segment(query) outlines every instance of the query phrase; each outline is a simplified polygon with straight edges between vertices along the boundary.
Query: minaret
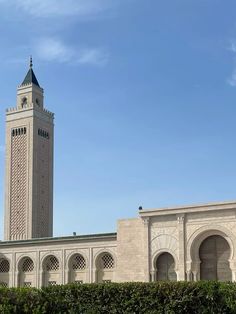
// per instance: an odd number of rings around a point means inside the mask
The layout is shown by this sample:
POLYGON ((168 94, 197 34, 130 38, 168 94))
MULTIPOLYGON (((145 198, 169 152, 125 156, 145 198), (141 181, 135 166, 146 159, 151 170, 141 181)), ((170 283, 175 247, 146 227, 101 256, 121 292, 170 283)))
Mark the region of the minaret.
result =
POLYGON ((40 86, 32 68, 32 58, 30 58, 30 63, 28 72, 24 80, 17 90, 17 104, 15 108, 7 109, 6 114, 6 139, 5 204, 4 240, 19 240, 52 236, 53 214, 53 124, 54 114, 48 111, 44 107, 44 103, 43 90, 40 86))

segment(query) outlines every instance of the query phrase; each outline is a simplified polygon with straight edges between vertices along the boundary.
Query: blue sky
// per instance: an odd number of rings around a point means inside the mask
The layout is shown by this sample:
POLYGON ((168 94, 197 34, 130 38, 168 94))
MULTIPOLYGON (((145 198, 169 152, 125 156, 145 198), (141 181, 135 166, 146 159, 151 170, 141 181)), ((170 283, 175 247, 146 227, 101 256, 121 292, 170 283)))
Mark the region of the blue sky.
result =
POLYGON ((34 71, 45 92, 45 107, 55 113, 54 235, 71 235, 74 230, 79 234, 116 231, 116 219, 136 217, 139 205, 150 208, 236 199, 236 147, 235 143, 236 127, 235 119, 236 111, 236 2, 231 0, 23 0, 0 0, 0 92, 0 190, 1 216, 3 216, 4 162, 4 110, 15 105, 17 85, 21 83, 28 69, 28 56, 33 55, 34 71))

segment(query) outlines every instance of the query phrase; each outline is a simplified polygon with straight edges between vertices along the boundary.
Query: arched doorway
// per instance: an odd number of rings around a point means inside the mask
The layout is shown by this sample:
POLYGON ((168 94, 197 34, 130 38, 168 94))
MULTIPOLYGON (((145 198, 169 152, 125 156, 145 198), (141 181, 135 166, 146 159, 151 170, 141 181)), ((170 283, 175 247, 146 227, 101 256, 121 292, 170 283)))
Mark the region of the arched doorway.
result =
POLYGON ((170 253, 164 252, 166 253, 162 253, 157 259, 156 264, 157 275, 156 273, 156 279, 159 281, 175 281, 177 280, 177 276, 175 270, 175 262, 173 257, 170 253))
POLYGON ((228 242, 221 236, 217 235, 213 235, 205 239, 201 244, 199 250, 199 257, 201 262, 200 267, 200 280, 204 280, 232 281, 232 273, 229 264, 230 252, 230 248, 228 242))

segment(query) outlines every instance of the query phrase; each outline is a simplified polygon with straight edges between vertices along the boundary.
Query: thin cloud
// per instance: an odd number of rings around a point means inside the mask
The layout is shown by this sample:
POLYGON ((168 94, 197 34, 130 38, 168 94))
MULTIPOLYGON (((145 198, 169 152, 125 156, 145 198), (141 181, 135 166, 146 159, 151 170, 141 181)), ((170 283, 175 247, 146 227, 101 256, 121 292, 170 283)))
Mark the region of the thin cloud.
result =
POLYGON ((68 62, 71 60, 74 53, 73 49, 70 48, 60 41, 56 39, 50 38, 44 38, 40 40, 39 40, 36 45, 36 50, 38 57, 42 59, 42 60, 51 61, 56 61, 61 63, 68 62))
POLYGON ((231 76, 227 81, 230 86, 235 87, 236 87, 236 70, 235 68, 231 76))
POLYGON ((97 14, 105 10, 114 5, 114 2, 110 0, 0 0, 0 4, 11 5, 19 9, 32 16, 40 18, 67 16, 80 16, 82 17, 97 14))
POLYGON ((231 40, 229 50, 233 52, 234 53, 236 53, 236 41, 235 40, 231 40))
POLYGON ((75 48, 71 46, 67 45, 60 40, 55 38, 43 38, 38 40, 35 46, 35 53, 37 54, 38 58, 44 61, 50 62, 54 62, 65 63, 76 65, 85 65, 102 66, 106 65, 109 59, 109 55, 107 51, 101 48, 75 48))
POLYGON ((109 57, 109 56, 108 52, 98 48, 93 48, 89 49, 84 49, 78 52, 77 58, 76 62, 79 64, 84 64, 84 65, 88 64, 92 65, 103 66, 107 64, 109 57))
MULTIPOLYGON (((236 60, 234 60, 235 65, 230 78, 227 79, 227 82, 230 86, 235 87, 236 87, 236 64, 235 62, 236 60)), ((230 45, 228 49, 233 53, 236 58, 236 42, 235 40, 231 40, 230 43, 230 45)))

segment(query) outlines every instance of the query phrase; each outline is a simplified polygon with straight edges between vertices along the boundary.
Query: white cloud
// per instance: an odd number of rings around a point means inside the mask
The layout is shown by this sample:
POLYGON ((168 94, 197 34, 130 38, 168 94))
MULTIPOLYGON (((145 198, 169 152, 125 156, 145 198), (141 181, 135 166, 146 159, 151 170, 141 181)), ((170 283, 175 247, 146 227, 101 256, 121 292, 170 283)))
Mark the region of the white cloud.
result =
MULTIPOLYGON (((233 87, 236 87, 236 65, 235 63, 233 71, 230 78, 227 81, 228 84, 233 87)), ((229 50, 236 56, 236 41, 231 39, 230 44, 229 50)))
POLYGON ((74 15, 81 16, 93 15, 105 10, 115 3, 110 0, 0 0, 0 5, 1 3, 11 5, 35 17, 47 17, 70 16, 74 15))
POLYGON ((227 81, 230 86, 235 87, 236 87, 236 69, 235 69, 232 74, 231 76, 227 81))
POLYGON ((35 52, 39 59, 46 61, 52 62, 67 63, 77 65, 81 64, 82 65, 87 65, 104 66, 108 62, 109 56, 108 52, 101 48, 74 48, 71 46, 67 45, 60 40, 55 38, 40 38, 35 44, 35 52))
POLYGON ((109 56, 108 52, 107 52, 102 49, 96 48, 87 49, 89 48, 81 50, 80 50, 77 55, 77 57, 76 62, 80 64, 88 64, 102 66, 106 64, 108 62, 109 56))
POLYGON ((236 53, 236 41, 235 40, 231 40, 229 50, 233 52, 234 53, 236 53))
POLYGON ((56 39, 50 38, 44 38, 40 40, 39 40, 36 45, 36 52, 39 57, 40 58, 47 61, 51 61, 66 62, 70 61, 74 53, 72 49, 68 47, 60 41, 56 39))

